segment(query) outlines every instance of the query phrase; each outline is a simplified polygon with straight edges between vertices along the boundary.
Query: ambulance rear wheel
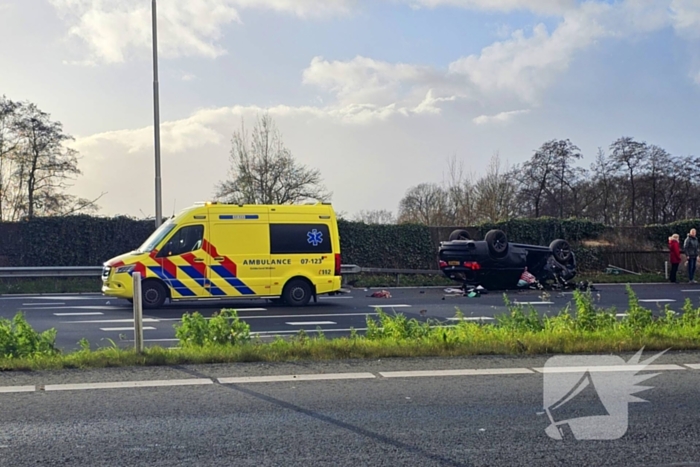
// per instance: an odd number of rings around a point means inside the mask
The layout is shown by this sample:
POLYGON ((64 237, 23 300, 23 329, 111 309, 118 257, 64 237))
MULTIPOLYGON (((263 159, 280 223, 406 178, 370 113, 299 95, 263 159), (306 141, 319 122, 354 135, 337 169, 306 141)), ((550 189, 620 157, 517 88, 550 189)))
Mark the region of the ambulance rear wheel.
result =
POLYGON ((306 306, 310 301, 312 297, 312 290, 310 285, 307 281, 300 279, 294 279, 287 283, 284 289, 282 297, 286 305, 297 307, 306 306))
POLYGON ((167 295, 166 289, 160 282, 154 281, 147 281, 142 284, 142 300, 143 308, 148 309, 154 309, 161 308, 165 302, 167 295))

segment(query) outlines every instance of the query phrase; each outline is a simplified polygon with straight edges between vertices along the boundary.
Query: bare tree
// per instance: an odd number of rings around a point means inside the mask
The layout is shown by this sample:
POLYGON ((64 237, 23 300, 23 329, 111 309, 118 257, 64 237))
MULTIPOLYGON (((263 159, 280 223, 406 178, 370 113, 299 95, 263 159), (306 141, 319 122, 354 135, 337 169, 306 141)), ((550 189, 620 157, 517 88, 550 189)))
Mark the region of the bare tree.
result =
POLYGON ((448 201, 447 214, 452 220, 452 225, 471 225, 478 221, 477 207, 477 199, 476 186, 474 181, 475 177, 473 173, 465 173, 463 161, 458 161, 455 155, 448 160, 448 173, 444 183, 445 189, 448 195, 448 201))
POLYGON ((503 167, 500 161, 500 155, 497 153, 492 156, 486 175, 477 181, 475 189, 477 197, 476 206, 476 211, 480 222, 488 221, 495 222, 506 220, 514 216, 515 210, 517 191, 517 186, 512 173, 507 164, 503 167))
POLYGON ((629 209, 631 225, 636 225, 636 191, 635 178, 645 158, 647 148, 645 143, 638 142, 630 137, 622 137, 615 141, 610 148, 612 152, 611 156, 613 161, 616 163, 615 167, 626 172, 629 178, 630 188, 630 198, 629 209))
POLYGON ((395 224, 396 220, 393 213, 387 210, 367 210, 369 211, 362 210, 355 215, 354 220, 357 222, 362 222, 368 224, 395 224))
POLYGON ((445 225, 448 218, 447 214, 449 198, 447 192, 440 186, 436 184, 426 183, 415 186, 409 189, 407 193, 400 203, 399 212, 399 222, 404 223, 415 223, 433 226, 445 225))
POLYGON ((3 95, 0 99, 0 222, 6 216, 5 211, 6 204, 10 198, 12 166, 12 156, 19 144, 19 139, 17 134, 18 110, 21 105, 8 99, 3 95))
POLYGON ((49 114, 40 110, 35 104, 27 103, 16 106, 16 120, 13 126, 17 142, 10 156, 12 163, 13 196, 11 200, 12 218, 33 218, 39 216, 65 215, 77 212, 93 212, 97 210, 96 200, 87 200, 65 193, 71 181, 81 173, 78 167, 78 152, 64 145, 73 138, 65 133, 60 122, 52 121, 49 114))
POLYGON ((242 122, 241 131, 235 132, 232 139, 232 147, 230 155, 231 165, 229 178, 219 184, 216 195, 219 199, 238 204, 291 204, 310 200, 329 201, 332 195, 323 186, 320 171, 308 168, 294 159, 290 150, 285 147, 281 136, 269 114, 264 114, 258 121, 249 137, 242 122))

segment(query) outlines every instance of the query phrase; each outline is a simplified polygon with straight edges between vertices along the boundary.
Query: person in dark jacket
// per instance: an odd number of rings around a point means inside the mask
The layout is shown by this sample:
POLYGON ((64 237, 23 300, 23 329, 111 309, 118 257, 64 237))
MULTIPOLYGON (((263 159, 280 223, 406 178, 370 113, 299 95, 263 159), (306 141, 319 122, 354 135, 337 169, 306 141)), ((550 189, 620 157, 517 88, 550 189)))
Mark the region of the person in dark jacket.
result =
POLYGON ((699 242, 696 233, 696 229, 692 228, 690 231, 686 239, 685 238, 683 249, 687 258, 687 263, 689 282, 692 283, 696 283, 694 277, 696 270, 699 248, 699 242))
POLYGON ((670 278, 670 282, 675 283, 677 282, 677 273, 681 259, 680 247, 679 240, 680 236, 677 234, 673 234, 669 239, 668 246, 669 244, 670 258, 671 267, 670 278))

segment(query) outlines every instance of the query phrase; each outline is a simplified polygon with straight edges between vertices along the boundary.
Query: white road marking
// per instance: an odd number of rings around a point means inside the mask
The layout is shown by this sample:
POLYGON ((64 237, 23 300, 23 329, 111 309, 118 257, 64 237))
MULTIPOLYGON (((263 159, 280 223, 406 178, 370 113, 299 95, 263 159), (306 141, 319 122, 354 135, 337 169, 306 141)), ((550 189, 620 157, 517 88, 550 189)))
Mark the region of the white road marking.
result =
POLYGON ((412 307, 412 305, 402 304, 384 304, 382 305, 367 305, 371 308, 407 308, 412 307))
POLYGON ((700 364, 686 364, 684 365, 692 369, 700 370, 700 364))
POLYGON ((626 313, 618 313, 617 312, 616 317, 625 317, 629 315, 626 313))
POLYGON ((6 386, 4 387, 0 387, 0 393, 12 393, 31 392, 35 392, 37 387, 33 386, 6 386))
POLYGON ((519 305, 549 305, 554 304, 554 302, 548 301, 537 301, 525 302, 515 301, 514 304, 519 305))
POLYGON ((39 300, 51 300, 55 301, 78 300, 99 300, 110 299, 99 295, 89 296, 36 296, 30 295, 24 296, 25 299, 28 298, 39 300))
MULTIPOLYGON (((135 319, 130 319, 94 320, 72 321, 64 321, 64 323, 77 324, 83 324, 114 323, 133 323, 135 319)), ((154 323, 159 322, 159 319, 149 318, 143 318, 142 322, 146 323, 151 322, 149 323, 154 323)))
MULTIPOLYGON (((176 342, 180 340, 176 338, 169 338, 171 339, 165 338, 161 338, 163 339, 144 339, 144 342, 171 342, 175 341, 176 342)), ((127 340, 127 342, 133 342, 133 340, 127 340)))
POLYGON ((120 310, 131 309, 131 307, 109 306, 105 305, 83 306, 44 306, 38 307, 33 307, 29 310, 52 309, 50 310, 65 309, 73 309, 96 310, 120 310))
POLYGON ((466 317, 460 318, 456 317, 448 318, 448 321, 469 321, 490 320, 495 320, 495 318, 482 316, 483 317, 466 317))
POLYGON ((222 384, 235 384, 246 383, 269 382, 304 381, 333 380, 362 379, 373 379, 377 377, 371 373, 329 373, 327 374, 310 374, 288 375, 280 375, 249 377, 240 377, 218 378, 218 382, 222 384))
POLYGON ((680 290, 683 292, 700 292, 700 288, 696 288, 698 289, 692 289, 680 290))
POLYGON ((100 312, 77 312, 73 313, 67 312, 69 313, 53 313, 53 315, 61 317, 74 316, 91 316, 104 315, 104 313, 100 312))
POLYGON ((308 322, 286 322, 285 324, 293 326, 314 325, 330 325, 337 324, 336 322, 330 321, 310 321, 308 322))
POLYGON ((491 375, 531 374, 535 372, 526 368, 494 368, 492 369, 473 369, 451 370, 438 370, 416 371, 398 371, 380 372, 379 374, 387 378, 421 377, 448 376, 468 376, 491 375))
POLYGON ((355 297, 349 296, 335 296, 331 297, 319 297, 320 300, 328 300, 347 299, 352 299, 355 297))
POLYGON ((58 306, 65 305, 65 302, 56 303, 52 303, 39 302, 35 303, 23 303, 22 306, 58 306))
POLYGON ((671 299, 640 299, 637 301, 645 303, 667 302, 674 302, 677 300, 671 299))
POLYGON ((541 368, 532 368, 536 371, 542 373, 566 373, 590 371, 591 372, 602 372, 639 371, 653 371, 676 370, 686 370, 682 366, 671 364, 662 364, 658 365, 632 365, 590 366, 555 367, 541 368))
MULTIPOLYGON (((333 317, 362 316, 375 315, 379 313, 366 312, 368 313, 343 313, 321 314, 309 314, 305 315, 297 314, 280 315, 260 316, 239 316, 239 318, 243 320, 260 319, 276 319, 293 317, 294 318, 310 318, 333 317)), ((158 318, 162 321, 180 321, 183 319, 181 318, 158 318)), ((211 317, 205 317, 205 319, 211 319, 211 317)))
MULTIPOLYGON (((295 334, 302 330, 283 330, 279 331, 267 331, 251 332, 251 335, 265 335, 288 334, 295 334)), ((350 327, 345 329, 324 329, 320 330, 324 333, 335 332, 349 332, 351 331, 350 327)), ((317 329, 303 329, 304 332, 310 333, 317 332, 317 329)), ((355 331, 366 331, 368 328, 354 328, 355 331)))
POLYGON ((190 379, 170 380, 131 381, 117 382, 95 383, 64 384, 48 385, 45 386, 45 391, 56 391, 77 390, 100 389, 132 388, 155 387, 183 386, 200 385, 209 385, 214 384, 213 380, 208 378, 194 378, 190 379))
MULTIPOLYGON (((114 328, 98 328, 102 331, 108 332, 117 331, 134 331, 134 327, 116 327, 114 328)), ((144 332, 146 330, 156 330, 156 328, 154 327, 144 326, 143 328, 144 332)))

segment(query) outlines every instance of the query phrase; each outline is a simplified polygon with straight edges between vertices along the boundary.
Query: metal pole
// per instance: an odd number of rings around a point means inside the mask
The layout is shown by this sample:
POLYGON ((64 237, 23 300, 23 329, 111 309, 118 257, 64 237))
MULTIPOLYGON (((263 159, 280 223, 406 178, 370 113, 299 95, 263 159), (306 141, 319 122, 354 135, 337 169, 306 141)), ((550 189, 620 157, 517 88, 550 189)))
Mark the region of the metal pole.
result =
POLYGON ((161 225, 162 219, 161 177, 160 137, 159 93, 158 70, 158 56, 157 33, 157 11, 156 0, 152 0, 153 57, 154 87, 154 128, 155 150, 155 187, 156 215, 155 224, 157 229, 161 225))
POLYGON ((133 274, 133 305, 134 327, 134 340, 135 350, 140 353, 144 352, 143 333, 142 291, 141 284, 141 275, 138 271, 133 274))

